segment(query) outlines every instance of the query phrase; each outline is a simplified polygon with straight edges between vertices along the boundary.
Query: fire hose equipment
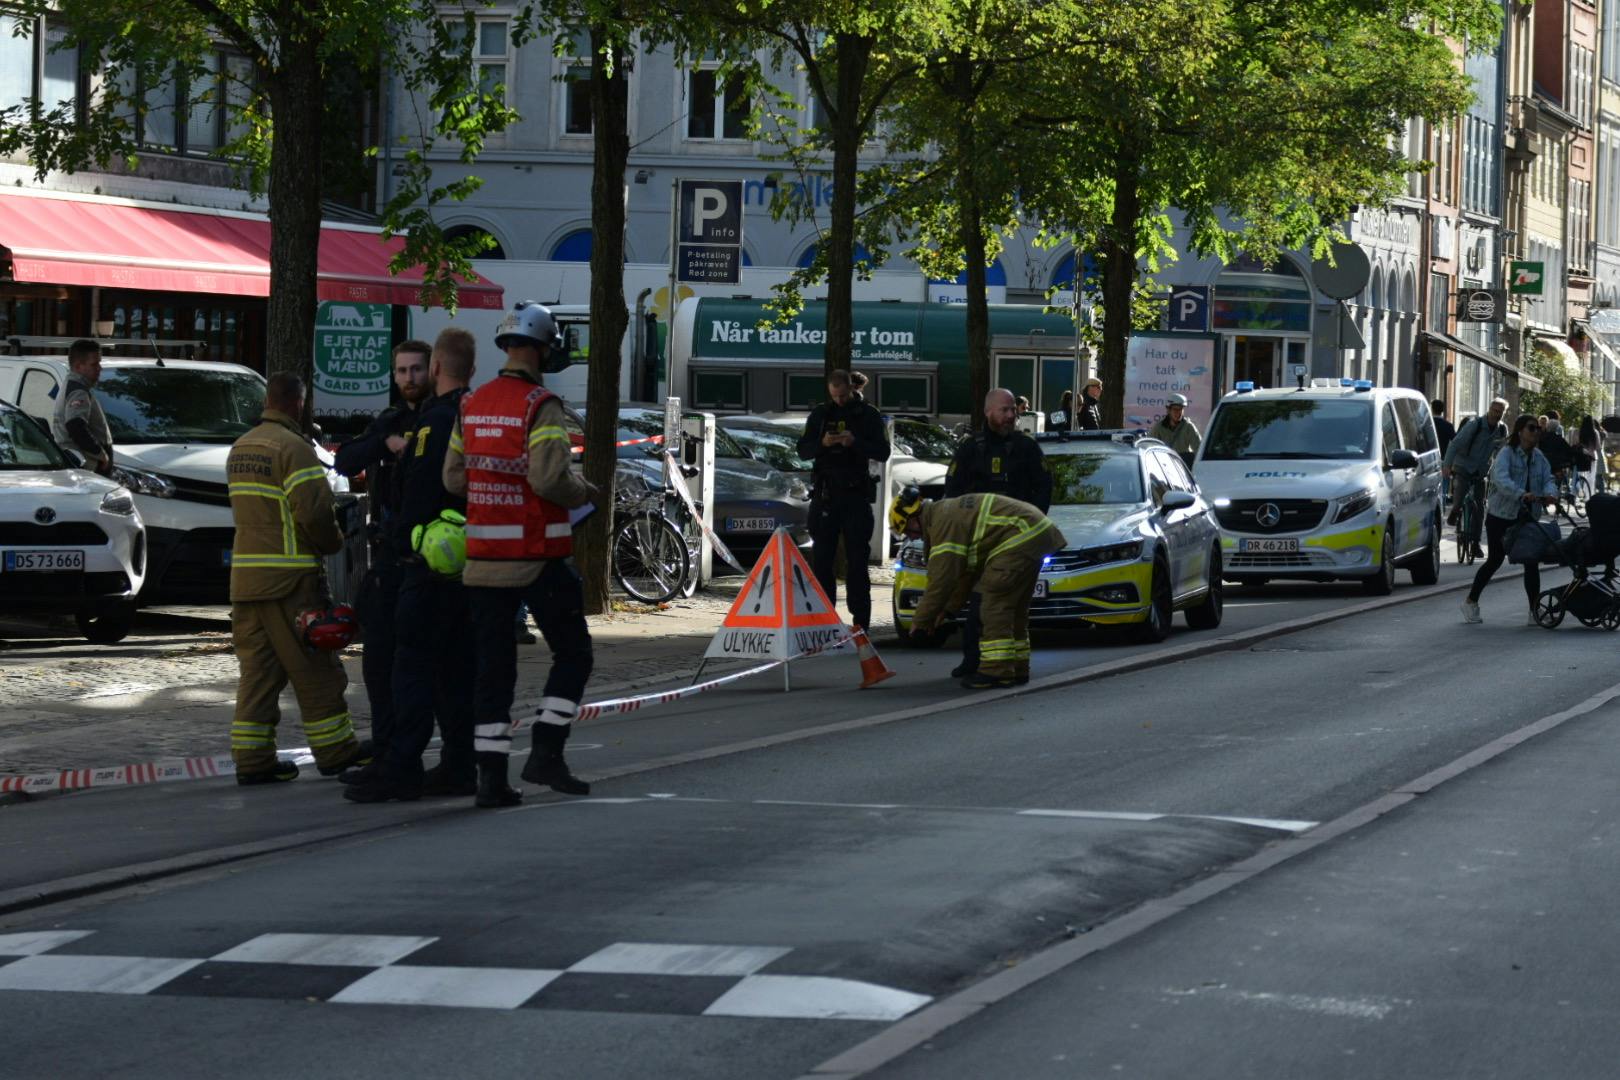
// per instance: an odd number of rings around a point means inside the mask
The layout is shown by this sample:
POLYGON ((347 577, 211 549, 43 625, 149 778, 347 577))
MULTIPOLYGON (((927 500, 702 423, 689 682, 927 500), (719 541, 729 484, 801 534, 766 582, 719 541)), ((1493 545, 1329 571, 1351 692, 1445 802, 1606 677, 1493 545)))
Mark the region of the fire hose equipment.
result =
POLYGON ((353 642, 359 632, 359 621, 352 607, 345 604, 335 604, 320 608, 303 611, 298 616, 296 627, 305 645, 311 649, 329 651, 341 650, 353 642))

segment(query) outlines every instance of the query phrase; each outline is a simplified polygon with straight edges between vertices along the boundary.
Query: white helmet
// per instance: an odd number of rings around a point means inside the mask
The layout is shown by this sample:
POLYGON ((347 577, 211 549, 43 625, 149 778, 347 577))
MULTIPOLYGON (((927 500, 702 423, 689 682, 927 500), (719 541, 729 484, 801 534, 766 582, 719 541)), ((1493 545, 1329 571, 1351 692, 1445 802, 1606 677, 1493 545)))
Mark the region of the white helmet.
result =
POLYGON ((1176 406, 1187 407, 1188 400, 1184 395, 1177 393, 1171 393, 1167 399, 1167 406, 1176 406))
POLYGON ((549 371, 559 371, 568 364, 565 341, 558 325, 550 310, 538 302, 524 301, 518 303, 498 327, 495 339, 496 348, 504 349, 513 344, 531 344, 548 349, 545 367, 549 371))

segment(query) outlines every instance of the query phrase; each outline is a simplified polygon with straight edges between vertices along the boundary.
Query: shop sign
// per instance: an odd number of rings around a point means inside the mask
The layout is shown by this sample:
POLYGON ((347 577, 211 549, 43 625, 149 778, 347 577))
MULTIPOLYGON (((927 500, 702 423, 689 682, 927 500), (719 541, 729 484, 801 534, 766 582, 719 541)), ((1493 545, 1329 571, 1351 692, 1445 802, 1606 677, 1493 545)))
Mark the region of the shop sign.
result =
POLYGON ((1469 289, 1465 288, 1458 294, 1457 317, 1460 321, 1481 322, 1503 322, 1505 318, 1506 302, 1506 293, 1501 289, 1469 289))
POLYGON ((1515 295, 1543 295, 1544 289, 1545 265, 1544 261, 1511 261, 1509 274, 1510 292, 1515 295))
MULTIPOLYGON (((786 322, 762 328, 756 323, 764 313, 758 305, 705 305, 701 310, 693 341, 694 355, 710 358, 732 357, 766 360, 802 360, 820 362, 825 353, 825 304, 812 304, 786 322)), ((917 305, 891 305, 879 311, 856 311, 856 325, 851 332, 851 361, 868 361, 914 362, 921 358, 918 340, 919 323, 917 305)))
POLYGON ((1180 393, 1188 399, 1185 417, 1202 431, 1206 430, 1213 403, 1215 341, 1213 337, 1193 337, 1185 334, 1167 335, 1135 334, 1128 341, 1124 390, 1124 417, 1127 428, 1147 428, 1165 413, 1165 402, 1171 393, 1180 393))
POLYGON ((318 304, 314 356, 314 412, 331 415, 379 411, 388 406, 391 375, 391 309, 389 305, 329 301, 318 304))

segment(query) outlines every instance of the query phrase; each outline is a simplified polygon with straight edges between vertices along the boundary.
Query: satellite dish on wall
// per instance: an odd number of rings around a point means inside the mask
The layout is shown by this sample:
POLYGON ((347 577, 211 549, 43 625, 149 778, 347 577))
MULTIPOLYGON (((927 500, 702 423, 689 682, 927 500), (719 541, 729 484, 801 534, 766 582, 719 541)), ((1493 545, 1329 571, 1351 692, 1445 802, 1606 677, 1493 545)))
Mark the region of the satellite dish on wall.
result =
POLYGON ((1332 266, 1327 258, 1314 260, 1311 266, 1311 278, 1317 289, 1327 297, 1337 300, 1347 300, 1355 297, 1365 288, 1370 278, 1371 266, 1367 254, 1359 245, 1352 243, 1336 243, 1332 245, 1332 266))

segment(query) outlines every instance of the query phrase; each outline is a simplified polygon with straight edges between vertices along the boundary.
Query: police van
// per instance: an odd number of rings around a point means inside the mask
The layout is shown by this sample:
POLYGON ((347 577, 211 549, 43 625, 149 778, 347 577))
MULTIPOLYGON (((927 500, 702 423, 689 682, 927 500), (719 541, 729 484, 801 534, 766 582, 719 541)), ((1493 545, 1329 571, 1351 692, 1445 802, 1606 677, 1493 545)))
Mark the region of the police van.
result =
POLYGON ((1224 578, 1258 584, 1273 578, 1360 581, 1367 592, 1380 596, 1393 590, 1397 567, 1408 571, 1417 585, 1438 581, 1442 516, 1439 444, 1428 402, 1414 389, 1376 387, 1367 380, 1319 379, 1296 389, 1257 389, 1242 381, 1218 403, 1195 461, 1196 481, 1213 504, 1221 530, 1224 578))

